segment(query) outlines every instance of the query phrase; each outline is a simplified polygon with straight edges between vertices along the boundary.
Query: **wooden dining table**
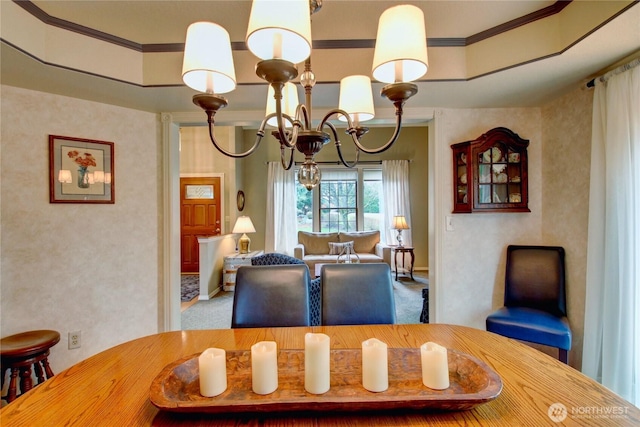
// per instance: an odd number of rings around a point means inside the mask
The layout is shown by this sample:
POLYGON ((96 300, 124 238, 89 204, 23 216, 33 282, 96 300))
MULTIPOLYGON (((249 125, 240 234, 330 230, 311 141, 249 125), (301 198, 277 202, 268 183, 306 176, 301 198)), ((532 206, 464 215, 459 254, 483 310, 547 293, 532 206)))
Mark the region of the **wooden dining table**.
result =
POLYGON ((0 410, 0 425, 7 426, 192 426, 390 426, 461 425, 542 426, 547 425, 640 426, 640 409, 578 371, 535 349, 517 341, 470 327, 440 324, 417 324, 413 325, 374 325, 173 331, 139 338, 108 349, 74 365, 26 393, 0 410), (304 350, 304 336, 308 332, 329 334, 332 351, 361 348, 361 343, 372 337, 387 343, 390 349, 417 349, 425 342, 435 342, 458 354, 467 355, 479 361, 499 377, 502 387, 496 397, 465 410, 399 409, 392 410, 358 409, 357 405, 348 411, 323 410, 322 405, 292 412, 278 410, 270 411, 212 414, 176 412, 158 408, 151 400, 152 385, 166 368, 212 347, 221 348, 229 352, 249 350, 252 345, 261 341, 276 341, 279 350, 304 350))

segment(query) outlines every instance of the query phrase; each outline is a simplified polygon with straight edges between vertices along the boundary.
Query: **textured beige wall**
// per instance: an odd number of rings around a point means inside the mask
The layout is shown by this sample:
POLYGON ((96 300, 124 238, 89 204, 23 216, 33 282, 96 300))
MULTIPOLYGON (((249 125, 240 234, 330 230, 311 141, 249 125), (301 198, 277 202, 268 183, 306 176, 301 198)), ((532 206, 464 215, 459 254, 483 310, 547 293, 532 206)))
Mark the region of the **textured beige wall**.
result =
POLYGON ((52 349, 50 360, 53 370, 57 372, 93 354, 123 342, 158 331, 159 248, 160 158, 158 121, 154 114, 61 96, 26 90, 2 85, 1 92, 0 234, 2 238, 0 248, 1 336, 34 329, 53 329, 61 332, 61 342, 52 349), (115 205, 66 204, 49 204, 48 134, 70 136, 115 142, 115 205), (67 332, 82 331, 82 348, 67 350, 67 332))
POLYGON ((584 309, 586 289, 586 268, 589 194, 592 110, 593 91, 577 89, 572 92, 556 100, 542 109, 542 127, 544 144, 542 160, 543 168, 543 220, 542 237, 545 244, 563 246, 566 253, 566 275, 568 314, 573 334, 573 346, 570 356, 570 364, 580 370, 581 365, 584 322, 584 309))
MULTIPOLYGON (((509 128, 529 141, 529 213, 506 213, 450 214, 453 206, 451 166, 447 166, 439 181, 443 207, 434 221, 444 221, 447 215, 452 215, 454 231, 444 232, 437 248, 441 249, 441 269, 434 285, 440 302, 438 322, 459 324, 485 329, 485 316, 503 303, 506 246, 510 244, 539 244, 564 246, 566 254, 568 311, 574 339, 569 363, 578 369, 581 364, 584 310, 591 126, 592 92, 577 90, 540 109, 499 109, 443 110, 436 121, 440 158, 448 165, 452 163, 450 145, 454 143, 474 139, 493 127, 502 126, 509 128)), ((558 351, 540 346, 533 346, 555 357, 558 351)))
POLYGON ((440 303, 437 322, 465 325, 485 330, 485 318, 493 310, 502 304, 504 289, 504 276, 506 248, 509 244, 540 244, 542 220, 542 182, 541 167, 542 137, 540 129, 540 109, 467 109, 462 110, 443 110, 436 117, 436 130, 440 154, 436 161, 444 165, 443 172, 438 178, 441 185, 435 190, 442 192, 442 209, 436 213, 435 223, 445 224, 445 216, 452 216, 454 231, 444 232, 437 248, 440 252, 441 266, 438 277, 434 284, 440 303), (477 138, 488 130, 499 126, 506 127, 530 142, 528 151, 529 203, 530 213, 493 213, 451 214, 453 208, 452 177, 452 144, 477 138))

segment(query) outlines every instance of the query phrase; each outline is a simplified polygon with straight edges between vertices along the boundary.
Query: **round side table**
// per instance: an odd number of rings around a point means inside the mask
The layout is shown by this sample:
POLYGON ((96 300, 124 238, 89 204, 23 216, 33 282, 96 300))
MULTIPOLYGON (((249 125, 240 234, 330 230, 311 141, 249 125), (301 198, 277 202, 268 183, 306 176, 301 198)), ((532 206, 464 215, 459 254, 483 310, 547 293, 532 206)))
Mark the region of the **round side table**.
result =
POLYGON ((50 349, 60 341, 60 335, 57 331, 49 330, 35 330, 8 336, 0 340, 0 360, 2 376, 0 380, 1 386, 4 386, 6 373, 10 370, 10 381, 7 395, 2 397, 9 403, 17 398, 17 378, 20 374, 20 390, 22 394, 33 388, 31 366, 33 366, 39 384, 45 381, 45 374, 47 379, 54 375, 49 365, 48 360, 50 349))

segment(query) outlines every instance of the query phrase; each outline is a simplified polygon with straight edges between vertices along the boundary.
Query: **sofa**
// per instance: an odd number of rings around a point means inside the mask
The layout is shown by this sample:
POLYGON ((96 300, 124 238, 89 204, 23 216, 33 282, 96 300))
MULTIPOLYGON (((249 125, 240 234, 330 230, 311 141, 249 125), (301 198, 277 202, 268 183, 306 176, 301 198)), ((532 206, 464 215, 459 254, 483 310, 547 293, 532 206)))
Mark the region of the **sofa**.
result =
MULTIPOLYGON (((352 252, 356 254, 351 256, 351 262, 370 263, 377 263, 384 262, 391 266, 391 247, 380 243, 380 231, 370 231, 325 233, 298 231, 298 243, 294 249, 294 256, 307 264, 312 275, 314 274, 316 264, 336 263, 340 255, 347 245, 351 246, 352 252)), ((341 259, 347 258, 343 255, 341 259)))

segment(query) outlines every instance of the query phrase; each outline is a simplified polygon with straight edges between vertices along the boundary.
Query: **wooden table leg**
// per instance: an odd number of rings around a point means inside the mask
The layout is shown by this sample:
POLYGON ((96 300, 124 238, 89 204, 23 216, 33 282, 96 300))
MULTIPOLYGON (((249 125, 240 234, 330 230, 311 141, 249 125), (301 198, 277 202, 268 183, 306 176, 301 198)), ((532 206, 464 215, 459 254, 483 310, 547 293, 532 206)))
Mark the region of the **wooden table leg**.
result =
POLYGON ((399 251, 395 251, 395 270, 396 275, 395 279, 397 282, 398 278, 398 262, 397 258, 399 253, 399 251))
POLYGON ((410 252, 411 257, 410 274, 411 279, 414 280, 413 274, 414 264, 415 259, 414 252, 412 249, 410 252))

